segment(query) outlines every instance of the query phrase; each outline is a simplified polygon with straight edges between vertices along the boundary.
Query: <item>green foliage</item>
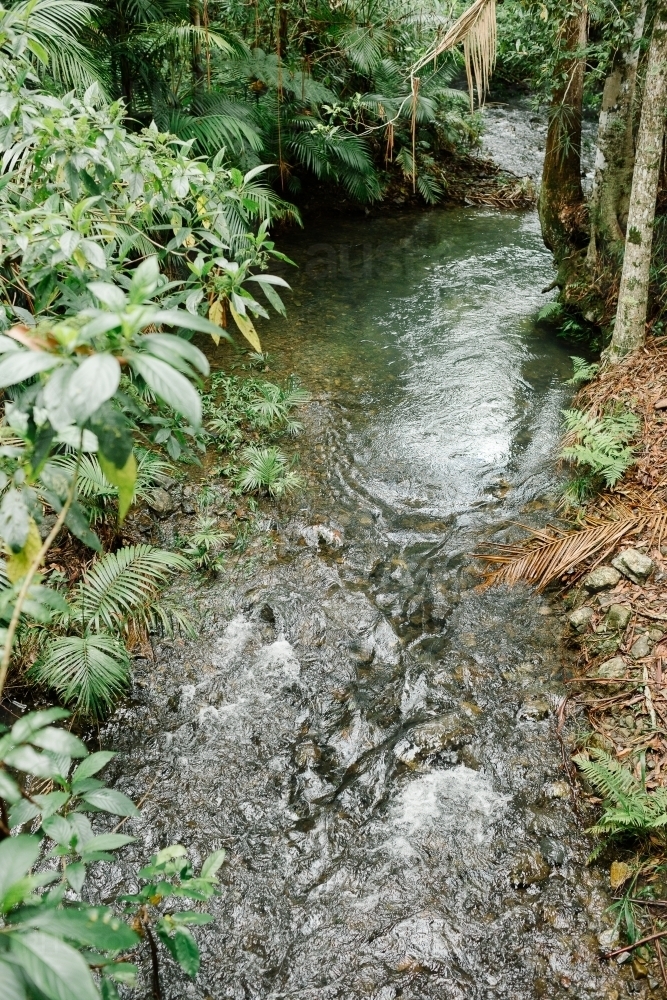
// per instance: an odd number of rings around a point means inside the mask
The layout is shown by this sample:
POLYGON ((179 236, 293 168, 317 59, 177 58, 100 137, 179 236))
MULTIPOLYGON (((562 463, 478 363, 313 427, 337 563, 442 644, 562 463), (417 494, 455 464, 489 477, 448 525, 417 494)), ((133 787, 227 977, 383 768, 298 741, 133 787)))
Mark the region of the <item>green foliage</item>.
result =
POLYGON ((597 373, 600 367, 598 363, 590 363, 581 357, 571 356, 571 360, 573 364, 573 375, 566 383, 566 384, 578 387, 592 380, 597 373))
POLYGON ((223 550, 234 536, 230 533, 218 527, 216 518, 210 515, 200 514, 195 523, 194 528, 188 535, 187 543, 183 551, 197 568, 208 573, 214 574, 220 571, 224 564, 223 550))
POLYGON ((667 824, 667 790, 660 788, 650 792, 646 790, 642 771, 642 779, 637 779, 631 770, 602 750, 592 748, 587 755, 581 754, 574 757, 575 762, 592 786, 603 797, 602 816, 591 829, 592 833, 609 838, 630 837, 640 836, 654 831, 661 832, 667 824))
POLYGON ((574 443, 562 449, 561 455, 563 459, 587 470, 593 481, 598 480, 602 482, 608 487, 613 487, 633 462, 635 453, 629 443, 638 432, 640 424, 638 417, 628 410, 606 414, 600 417, 577 410, 563 410, 565 428, 568 435, 572 435, 574 443))
MULTIPOLYGON (((195 977, 199 967, 199 949, 190 928, 212 921, 210 915, 195 909, 179 910, 173 904, 178 897, 201 903, 216 895, 217 873, 224 860, 224 851, 214 851, 203 863, 199 876, 195 876, 184 847, 173 844, 152 857, 149 865, 139 870, 136 878, 145 884, 136 894, 120 896, 115 905, 93 906, 81 899, 90 864, 115 861, 114 853, 136 840, 130 834, 95 832, 88 815, 102 813, 124 818, 138 816, 138 809, 128 797, 96 777, 116 754, 104 750, 90 755, 79 737, 50 724, 69 715, 61 708, 28 714, 0 734, 0 984, 8 1000, 95 1000, 118 997, 116 983, 131 989, 136 985, 137 966, 131 959, 144 948, 159 942, 188 976, 195 977), (37 777, 48 779, 55 789, 41 794, 25 787, 37 777), (28 825, 33 833, 21 832, 28 825)), ((154 968, 153 994, 159 995, 159 972, 154 968)))
POLYGON ((242 451, 240 458, 242 465, 236 477, 238 487, 245 492, 265 491, 273 497, 280 497, 303 488, 303 480, 298 474, 289 469, 287 459, 276 447, 263 448, 256 446, 249 446, 242 451))

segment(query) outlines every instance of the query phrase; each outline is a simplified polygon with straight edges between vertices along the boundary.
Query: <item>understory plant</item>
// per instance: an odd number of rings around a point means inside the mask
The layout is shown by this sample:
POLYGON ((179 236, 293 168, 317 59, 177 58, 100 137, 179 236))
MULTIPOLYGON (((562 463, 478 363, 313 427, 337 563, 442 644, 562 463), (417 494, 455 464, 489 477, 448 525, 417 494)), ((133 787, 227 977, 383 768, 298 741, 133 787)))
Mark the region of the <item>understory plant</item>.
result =
POLYGON ((640 420, 634 413, 625 407, 598 416, 593 413, 572 409, 563 411, 564 425, 567 437, 572 443, 561 449, 561 458, 583 470, 581 475, 571 481, 566 490, 566 497, 577 503, 583 502, 600 484, 613 488, 634 461, 634 451, 630 443, 640 429, 640 420))
POLYGON ((212 917, 199 907, 217 893, 217 873, 224 860, 224 850, 215 851, 204 861, 196 877, 184 846, 176 844, 162 849, 133 875, 140 887, 137 892, 118 895, 111 905, 91 905, 84 896, 89 865, 114 862, 116 852, 137 839, 126 833, 99 831, 94 824, 96 815, 113 815, 124 821, 140 814, 129 797, 104 783, 98 776, 116 755, 108 750, 90 754, 77 736, 51 723, 68 718, 66 710, 54 708, 27 714, 0 734, 0 996, 10 1000, 119 1000, 117 984, 133 992, 137 984, 138 962, 150 961, 153 997, 161 997, 160 968, 167 953, 188 976, 195 977, 199 967, 199 948, 190 928, 210 922, 212 917), (174 906, 176 900, 189 900, 185 908, 174 906))

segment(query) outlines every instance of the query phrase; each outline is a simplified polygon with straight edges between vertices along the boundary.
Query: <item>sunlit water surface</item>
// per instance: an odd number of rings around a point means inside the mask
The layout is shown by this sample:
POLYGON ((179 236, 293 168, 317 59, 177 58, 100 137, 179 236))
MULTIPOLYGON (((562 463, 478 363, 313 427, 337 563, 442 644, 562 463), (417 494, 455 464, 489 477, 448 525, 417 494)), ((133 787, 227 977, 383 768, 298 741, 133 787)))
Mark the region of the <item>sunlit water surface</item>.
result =
POLYGON ((573 814, 549 707, 561 693, 560 623, 542 600, 523 589, 479 592, 471 552, 482 543, 512 535, 514 521, 546 519, 557 489, 554 461, 569 352, 534 323, 554 273, 534 215, 480 210, 440 211, 314 224, 280 242, 300 267, 290 275, 289 319, 266 322, 260 330, 276 376, 296 372, 313 394, 301 447, 308 489, 296 502, 278 509, 275 553, 190 597, 205 614, 198 642, 163 643, 154 664, 139 665, 133 698, 114 718, 104 738, 123 752, 117 763, 121 787, 138 796, 150 790, 134 832, 142 839, 137 858, 172 841, 182 841, 198 859, 219 846, 228 850, 220 897, 211 904, 217 923, 202 932, 203 968, 195 984, 164 974, 165 997, 416 1000, 474 1000, 618 996, 597 949, 607 900, 601 875, 583 865, 589 847, 573 814))

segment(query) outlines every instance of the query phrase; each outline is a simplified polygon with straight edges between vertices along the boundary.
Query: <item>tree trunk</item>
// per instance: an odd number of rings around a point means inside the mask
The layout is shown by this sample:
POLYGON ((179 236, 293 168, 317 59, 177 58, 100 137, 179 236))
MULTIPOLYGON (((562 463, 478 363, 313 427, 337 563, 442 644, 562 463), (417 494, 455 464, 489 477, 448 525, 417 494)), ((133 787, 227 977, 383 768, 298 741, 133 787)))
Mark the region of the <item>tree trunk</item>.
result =
POLYGON ((605 83, 598 129, 594 179, 590 200, 591 230, 588 257, 590 264, 595 262, 598 249, 617 246, 624 240, 630 196, 634 163, 633 110, 639 54, 639 45, 643 32, 646 13, 645 1, 638 14, 631 42, 626 49, 618 52, 612 70, 605 83))
MULTIPOLYGON (((200 37, 196 36, 193 41, 192 73, 194 89, 198 89, 203 85, 205 74, 202 58, 202 50, 200 37)), ((190 5, 190 19, 193 26, 198 29, 201 27, 201 12, 199 0, 191 0, 190 5)))
POLYGON ((664 136, 667 92, 667 0, 659 0, 656 13, 649 53, 628 216, 624 258, 616 317, 612 339, 607 359, 613 363, 640 347, 644 343, 654 222, 664 136))
POLYGON ((583 51, 587 40, 587 10, 585 0, 581 0, 563 25, 561 35, 562 56, 557 69, 558 82, 553 93, 539 202, 539 212, 544 242, 554 254, 558 264, 569 254, 573 246, 577 244, 584 198, 581 183, 581 137, 584 65, 583 51))

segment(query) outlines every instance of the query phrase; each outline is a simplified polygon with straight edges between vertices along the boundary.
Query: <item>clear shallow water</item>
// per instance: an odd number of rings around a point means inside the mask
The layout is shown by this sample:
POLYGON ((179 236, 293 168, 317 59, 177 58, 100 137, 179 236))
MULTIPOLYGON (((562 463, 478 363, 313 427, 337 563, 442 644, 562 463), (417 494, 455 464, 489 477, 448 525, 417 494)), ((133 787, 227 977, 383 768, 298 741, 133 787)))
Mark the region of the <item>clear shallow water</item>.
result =
POLYGON ((597 941, 607 900, 601 875, 582 866, 588 847, 572 813, 548 706, 561 694, 559 624, 543 601, 525 590, 479 592, 469 554, 480 543, 515 530, 511 522, 548 513, 556 486, 553 462, 569 364, 566 350, 533 325, 553 272, 534 215, 468 210, 314 225, 281 243, 298 263, 288 321, 266 323, 261 334, 279 372, 297 371, 315 396, 306 415, 302 462, 310 487, 296 503, 277 511, 276 550, 255 567, 187 597, 204 613, 198 642, 161 645, 154 664, 139 664, 133 697, 112 719, 103 739, 123 752, 117 761, 120 786, 137 797, 150 790, 134 831, 142 840, 137 856, 179 840, 198 858, 219 847, 229 850, 215 924, 201 935, 204 963, 194 986, 165 973, 166 997, 415 1000, 531 1000, 538 997, 617 998, 614 973, 599 963, 597 941))

